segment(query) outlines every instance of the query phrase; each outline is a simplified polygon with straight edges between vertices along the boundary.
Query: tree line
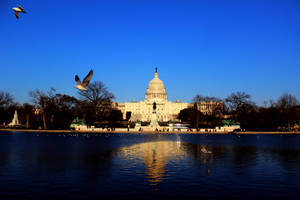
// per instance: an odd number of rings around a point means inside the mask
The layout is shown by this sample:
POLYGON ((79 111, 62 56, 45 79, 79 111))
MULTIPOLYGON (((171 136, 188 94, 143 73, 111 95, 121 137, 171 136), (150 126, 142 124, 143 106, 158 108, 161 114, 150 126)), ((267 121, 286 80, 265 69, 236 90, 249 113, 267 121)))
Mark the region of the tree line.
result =
POLYGON ((13 96, 9 93, 0 91, 0 125, 7 126, 12 120, 15 110, 18 110, 19 121, 25 128, 42 129, 59 129, 57 130, 69 129, 74 118, 78 117, 84 119, 89 124, 96 124, 105 121, 122 121, 122 113, 112 106, 112 101, 115 97, 106 87, 101 81, 96 81, 88 85, 88 91, 78 91, 79 97, 78 98, 64 94, 57 93, 55 89, 53 88, 46 92, 38 89, 30 91, 29 94, 31 101, 21 105, 17 102, 15 102, 13 96))
MULTIPOLYGON (((88 91, 78 91, 78 98, 64 94, 60 94, 53 88, 46 92, 38 89, 28 92, 31 100, 22 105, 15 101, 11 94, 0 91, 0 126, 4 126, 11 122, 15 111, 18 111, 20 123, 26 128, 40 129, 69 129, 71 122, 77 117, 83 119, 90 125, 102 126, 106 123, 112 123, 111 126, 116 126, 121 125, 123 120, 121 111, 114 106, 112 101, 115 97, 100 80, 88 84, 88 91)), ((290 94, 284 94, 276 101, 265 102, 264 106, 259 106, 251 100, 251 95, 244 92, 231 93, 227 98, 222 99, 214 97, 205 97, 198 94, 192 100, 194 106, 181 110, 178 116, 178 120, 188 123, 192 128, 204 128, 208 127, 212 128, 224 125, 223 120, 225 119, 240 123, 242 129, 253 130, 266 130, 291 129, 296 125, 300 126, 300 106, 299 102, 295 96, 290 94), (199 106, 203 102, 217 102, 210 114, 200 112, 199 106)))
POLYGON ((199 127, 211 127, 211 128, 224 125, 223 120, 227 119, 239 122, 242 129, 253 130, 263 130, 267 131, 284 130, 299 129, 300 121, 300 106, 299 102, 295 96, 287 93, 283 94, 276 102, 271 100, 264 103, 264 106, 259 106, 251 100, 251 95, 244 92, 231 93, 226 99, 221 99, 213 97, 204 97, 200 95, 196 95, 193 99, 194 107, 188 108, 181 111, 178 116, 181 121, 190 123, 192 127, 198 128, 199 127), (208 115, 203 114, 196 108, 197 103, 206 101, 221 102, 222 107, 218 106, 215 107, 212 114, 208 115))

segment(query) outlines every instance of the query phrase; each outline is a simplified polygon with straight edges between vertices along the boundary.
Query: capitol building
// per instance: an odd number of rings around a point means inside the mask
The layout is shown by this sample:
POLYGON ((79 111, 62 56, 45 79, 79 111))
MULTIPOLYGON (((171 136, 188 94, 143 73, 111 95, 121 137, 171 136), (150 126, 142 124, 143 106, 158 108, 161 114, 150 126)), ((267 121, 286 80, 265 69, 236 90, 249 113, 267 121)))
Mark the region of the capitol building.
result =
POLYGON ((119 103, 118 102, 117 107, 123 114, 123 119, 126 119, 126 116, 130 116, 130 121, 144 121, 142 122, 151 121, 153 109, 154 102, 156 105, 156 109, 157 117, 158 121, 163 122, 167 122, 171 120, 175 121, 180 111, 194 105, 190 103, 181 103, 180 101, 172 102, 167 100, 167 95, 165 87, 163 83, 158 76, 157 67, 155 71, 154 78, 150 82, 147 88, 144 101, 136 102, 135 100, 131 102, 119 103))

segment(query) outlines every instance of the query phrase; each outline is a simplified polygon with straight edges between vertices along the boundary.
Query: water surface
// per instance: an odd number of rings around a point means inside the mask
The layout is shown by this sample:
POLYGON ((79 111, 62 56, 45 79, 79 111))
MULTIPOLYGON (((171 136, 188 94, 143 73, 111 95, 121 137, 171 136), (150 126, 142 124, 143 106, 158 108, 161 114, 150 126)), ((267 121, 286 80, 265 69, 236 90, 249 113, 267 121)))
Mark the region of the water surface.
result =
POLYGON ((225 198, 242 199, 264 198, 269 199, 294 199, 300 196, 300 135, 209 135, 175 134, 90 134, 8 132, 0 134, 0 199, 57 199, 58 197, 68 199, 90 199, 109 198, 132 199, 152 199, 157 197, 169 199, 201 199, 221 199, 225 198), (203 153, 204 148, 213 153, 203 153))

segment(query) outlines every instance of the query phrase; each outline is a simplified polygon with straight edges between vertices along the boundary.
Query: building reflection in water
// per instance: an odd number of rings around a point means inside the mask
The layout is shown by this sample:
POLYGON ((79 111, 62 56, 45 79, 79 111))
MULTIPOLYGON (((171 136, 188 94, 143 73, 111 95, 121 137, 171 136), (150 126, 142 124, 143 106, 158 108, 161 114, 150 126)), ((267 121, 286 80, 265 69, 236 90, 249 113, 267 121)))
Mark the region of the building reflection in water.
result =
MULTIPOLYGON (((125 158, 136 158, 133 160, 137 161, 137 159, 145 164, 145 171, 146 179, 151 186, 156 186, 165 179, 168 175, 168 166, 179 168, 183 166, 180 166, 181 160, 186 160, 187 156, 197 160, 204 165, 212 160, 212 154, 206 154, 200 151, 203 147, 207 148, 209 147, 199 144, 182 143, 179 141, 159 141, 155 142, 151 142, 138 144, 127 147, 122 147, 120 150, 121 156, 125 158)), ((211 169, 206 166, 206 172, 207 174, 211 173, 211 169)))

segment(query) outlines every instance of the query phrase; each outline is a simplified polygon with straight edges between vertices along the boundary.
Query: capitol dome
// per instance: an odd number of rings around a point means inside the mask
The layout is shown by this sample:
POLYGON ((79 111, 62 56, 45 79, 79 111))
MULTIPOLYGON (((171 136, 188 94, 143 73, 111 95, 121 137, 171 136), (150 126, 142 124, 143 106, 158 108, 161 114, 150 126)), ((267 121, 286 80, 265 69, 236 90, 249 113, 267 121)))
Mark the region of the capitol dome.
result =
POLYGON ((167 96, 165 88, 163 83, 158 77, 157 69, 156 67, 155 75, 153 79, 150 82, 147 88, 146 97, 146 101, 151 101, 159 102, 167 100, 167 96))

